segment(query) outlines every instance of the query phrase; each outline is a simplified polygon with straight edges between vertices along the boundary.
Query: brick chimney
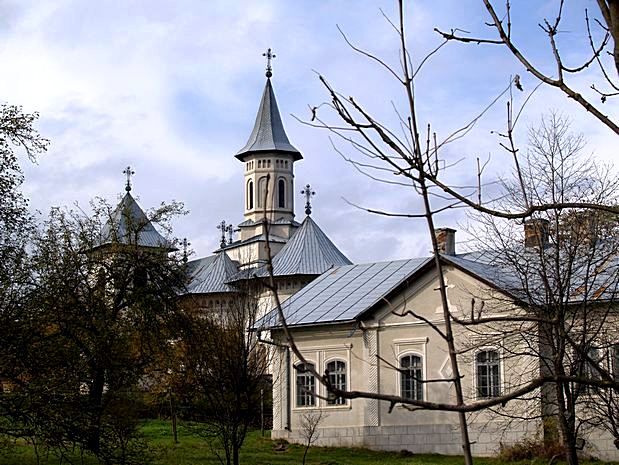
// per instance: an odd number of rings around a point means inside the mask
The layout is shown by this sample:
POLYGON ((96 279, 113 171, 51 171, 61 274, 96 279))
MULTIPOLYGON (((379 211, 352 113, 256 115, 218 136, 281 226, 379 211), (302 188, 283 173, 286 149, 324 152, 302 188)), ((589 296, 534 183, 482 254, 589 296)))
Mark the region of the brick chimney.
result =
POLYGON ((550 223, 547 219, 532 219, 524 221, 524 236, 525 234, 524 244, 526 248, 539 247, 545 248, 549 242, 549 229, 550 223))
POLYGON ((455 236, 456 230, 449 228, 439 228, 435 230, 435 234, 438 244, 439 252, 448 255, 455 255, 455 236))

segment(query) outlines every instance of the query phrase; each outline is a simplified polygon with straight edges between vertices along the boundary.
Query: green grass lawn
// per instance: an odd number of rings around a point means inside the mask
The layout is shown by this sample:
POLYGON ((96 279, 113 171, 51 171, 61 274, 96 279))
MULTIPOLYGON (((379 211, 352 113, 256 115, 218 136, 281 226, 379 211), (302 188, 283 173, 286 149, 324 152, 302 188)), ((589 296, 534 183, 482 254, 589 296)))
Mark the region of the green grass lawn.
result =
MULTIPOLYGON (((142 428, 142 432, 151 450, 154 465, 202 465, 219 464, 218 460, 204 440, 193 435, 182 427, 179 428, 179 444, 173 444, 170 422, 160 421, 147 421, 142 428)), ((406 457, 399 453, 379 452, 361 449, 311 447, 306 463, 311 465, 455 465, 464 463, 461 457, 433 455, 417 455, 406 457)), ((263 438, 259 431, 252 431, 247 438, 241 452, 241 463, 246 465, 289 464, 301 464, 304 447, 290 443, 285 451, 279 452, 274 451, 275 445, 266 434, 263 438)), ((0 465, 36 465, 33 447, 20 443, 4 452, 0 452, 0 465)), ((501 465, 500 460, 488 458, 475 459, 477 465, 501 465)), ((60 461, 51 455, 40 460, 43 465, 60 465, 60 461)), ((547 461, 541 460, 533 464, 545 465, 547 461)), ((86 465, 95 464, 93 460, 85 460, 86 465)), ((530 465, 530 461, 520 463, 530 465)))

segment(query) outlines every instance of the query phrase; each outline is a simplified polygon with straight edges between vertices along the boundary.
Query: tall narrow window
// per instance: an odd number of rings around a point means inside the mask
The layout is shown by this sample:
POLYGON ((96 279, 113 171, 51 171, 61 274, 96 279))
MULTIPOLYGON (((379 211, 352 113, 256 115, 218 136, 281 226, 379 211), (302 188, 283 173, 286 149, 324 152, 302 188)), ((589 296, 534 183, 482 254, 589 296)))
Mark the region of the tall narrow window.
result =
POLYGON ((257 205, 260 209, 264 206, 266 189, 267 178, 266 177, 262 177, 258 180, 257 201, 257 205))
POLYGON ((278 184, 278 207, 281 208, 285 208, 285 183, 284 179, 279 179, 278 184))
POLYGON ((499 352, 492 350, 480 351, 476 356, 477 384, 477 393, 479 398, 485 398, 498 397, 500 394, 500 361, 499 352))
POLYGON ((619 343, 612 345, 611 352, 611 360, 612 368, 614 379, 619 381, 619 343))
POLYGON ((310 363, 305 364, 300 364, 296 366, 296 405, 300 407, 315 406, 315 379, 312 373, 305 370, 310 369, 314 369, 314 365, 310 363))
POLYGON ((253 181, 249 179, 247 186, 247 209, 250 210, 254 208, 254 190, 253 181))
MULTIPOLYGON (((328 363, 326 367, 327 371, 328 371, 329 381, 332 386, 340 390, 346 390, 346 363, 340 360, 336 360, 328 363)), ((327 405, 346 405, 346 399, 339 397, 335 397, 332 393, 328 393, 327 405)))
POLYGON ((414 355, 407 355, 400 358, 401 396, 407 398, 417 400, 423 400, 423 378, 422 361, 421 357, 414 355))

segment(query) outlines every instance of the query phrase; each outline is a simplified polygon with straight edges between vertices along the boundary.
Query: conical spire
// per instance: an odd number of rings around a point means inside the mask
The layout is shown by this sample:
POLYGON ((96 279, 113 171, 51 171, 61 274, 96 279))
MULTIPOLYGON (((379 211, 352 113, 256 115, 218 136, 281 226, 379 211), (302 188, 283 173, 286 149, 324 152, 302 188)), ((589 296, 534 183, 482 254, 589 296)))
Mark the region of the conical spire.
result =
POLYGON ((172 246, 155 228, 132 196, 128 190, 127 192, 111 215, 109 219, 100 232, 100 237, 98 247, 114 243, 127 244, 133 244, 143 247, 148 247, 172 250, 172 246))
POLYGON ((268 77, 255 121, 254 127, 247 143, 235 156, 237 158, 242 161, 247 154, 255 152, 282 152, 292 154, 295 161, 303 158, 302 155, 295 147, 291 145, 285 132, 270 79, 268 77))

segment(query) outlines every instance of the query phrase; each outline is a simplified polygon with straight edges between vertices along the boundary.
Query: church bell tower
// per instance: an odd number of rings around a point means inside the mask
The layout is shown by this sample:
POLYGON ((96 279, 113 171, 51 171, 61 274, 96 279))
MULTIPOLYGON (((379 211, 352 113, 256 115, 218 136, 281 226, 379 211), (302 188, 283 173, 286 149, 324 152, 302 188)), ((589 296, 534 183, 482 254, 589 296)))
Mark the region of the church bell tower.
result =
POLYGON ((270 48, 264 55, 267 59, 266 75, 267 79, 253 129, 246 145, 234 156, 244 164, 244 222, 239 225, 241 241, 262 235, 264 231, 264 219, 270 223, 270 235, 288 240, 298 225, 294 220, 294 163, 303 158, 301 154, 289 141, 284 129, 271 82, 272 73, 271 60, 275 57, 270 48))

